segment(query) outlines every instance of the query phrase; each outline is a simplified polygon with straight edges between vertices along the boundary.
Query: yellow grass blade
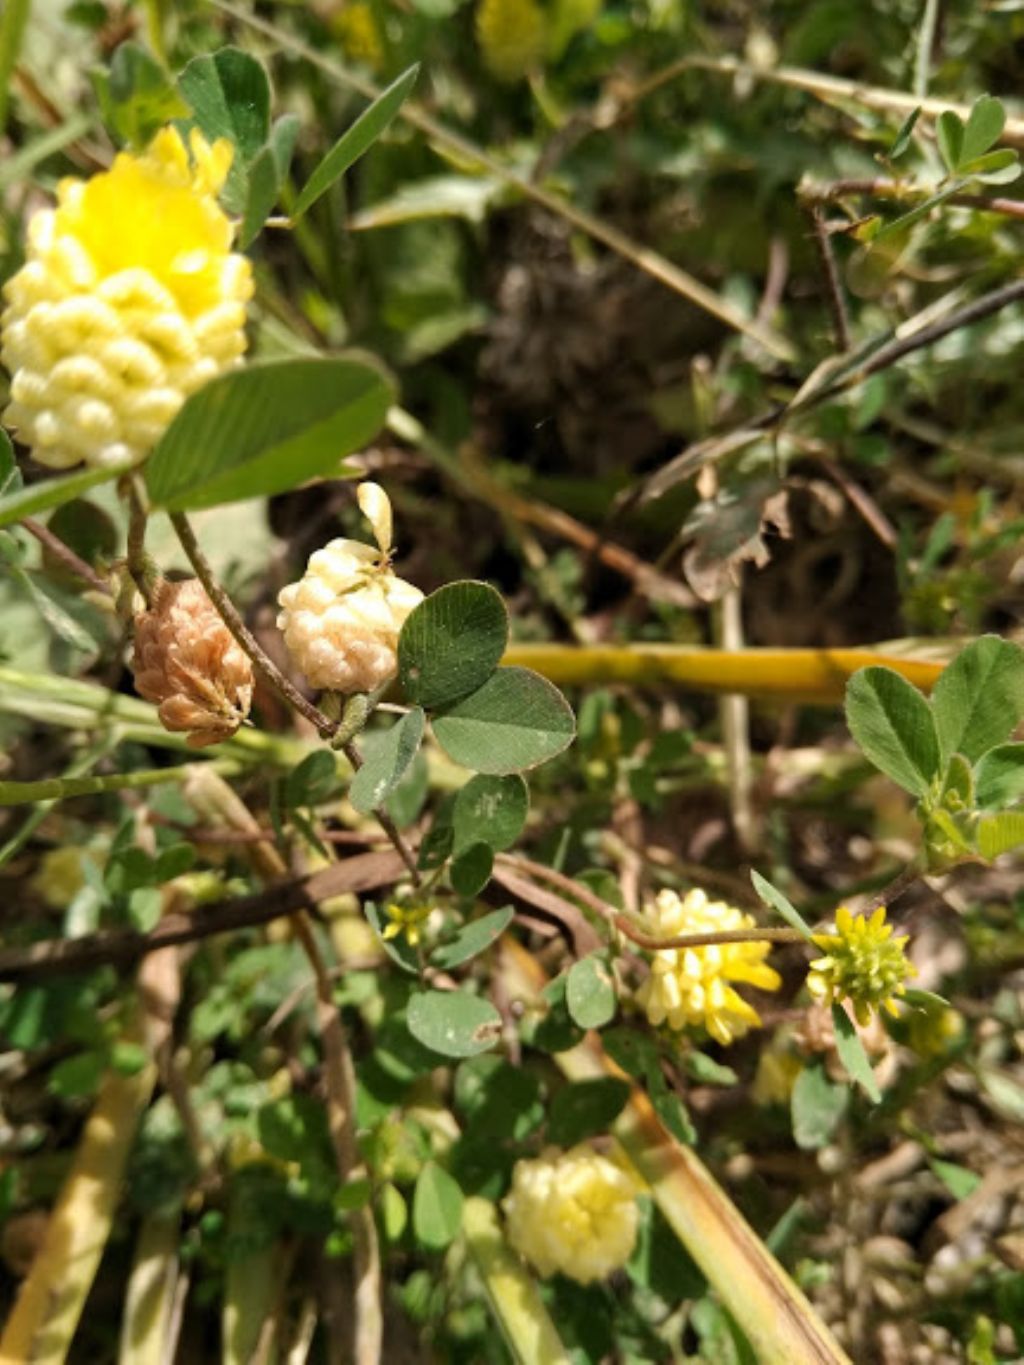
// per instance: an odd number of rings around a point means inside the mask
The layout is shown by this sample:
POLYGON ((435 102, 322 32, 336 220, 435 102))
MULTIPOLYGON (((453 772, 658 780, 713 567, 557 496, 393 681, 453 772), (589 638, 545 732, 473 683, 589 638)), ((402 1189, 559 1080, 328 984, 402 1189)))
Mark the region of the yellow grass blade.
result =
POLYGON ((885 665, 928 692, 944 669, 941 661, 890 654, 881 646, 840 649, 797 649, 751 648, 737 651, 663 644, 580 646, 553 644, 518 644, 509 648, 502 662, 532 668, 556 684, 592 686, 614 683, 654 686, 670 683, 701 692, 736 693, 783 701, 833 704, 842 702, 848 678, 859 669, 871 665, 885 665))
POLYGON ((462 1222, 464 1239, 483 1279, 490 1304, 508 1345, 520 1365, 570 1365, 570 1359, 540 1296, 536 1283, 518 1258, 509 1249, 504 1240, 495 1206, 487 1200, 474 1196, 465 1200, 462 1222))
POLYGON ((85 1126, 69 1172, 50 1217, 43 1246, 23 1284, 0 1340, 0 1361, 5 1365, 30 1362, 34 1365, 57 1365, 65 1359, 103 1252, 122 1191, 122 1179, 140 1117, 149 1101, 156 1075, 156 1066, 148 1065, 132 1077, 110 1073, 101 1086, 95 1106, 85 1126))

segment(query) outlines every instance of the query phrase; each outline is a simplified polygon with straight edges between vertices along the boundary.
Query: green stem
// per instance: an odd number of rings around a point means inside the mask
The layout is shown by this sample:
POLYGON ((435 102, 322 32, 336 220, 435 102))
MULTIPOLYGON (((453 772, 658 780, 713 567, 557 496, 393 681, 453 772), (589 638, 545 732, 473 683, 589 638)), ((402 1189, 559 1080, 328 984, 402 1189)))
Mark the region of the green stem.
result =
MULTIPOLYGON (((122 790, 135 789, 167 783, 183 782, 194 769, 193 763, 169 768, 146 769, 100 777, 60 777, 31 782, 0 782, 0 806, 11 806, 46 800, 58 800, 122 790)), ((241 767, 235 760, 215 760, 208 765, 221 775, 236 775, 241 767)))
POLYGON ((31 6, 30 0, 6 0, 0 19, 0 132, 6 129, 10 91, 14 72, 28 20, 31 6))

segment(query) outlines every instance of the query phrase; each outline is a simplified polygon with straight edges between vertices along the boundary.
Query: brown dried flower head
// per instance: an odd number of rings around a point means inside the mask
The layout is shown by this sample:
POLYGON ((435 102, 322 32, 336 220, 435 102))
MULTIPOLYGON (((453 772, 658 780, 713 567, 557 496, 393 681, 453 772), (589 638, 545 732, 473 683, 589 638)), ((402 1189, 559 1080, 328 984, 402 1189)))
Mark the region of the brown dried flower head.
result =
POLYGON ((138 693, 147 700, 158 704, 159 719, 168 731, 188 732, 188 746, 199 749, 231 737, 249 714, 253 688, 252 664, 224 624, 198 579, 179 582, 159 580, 151 607, 135 616, 135 648, 131 664, 138 693))

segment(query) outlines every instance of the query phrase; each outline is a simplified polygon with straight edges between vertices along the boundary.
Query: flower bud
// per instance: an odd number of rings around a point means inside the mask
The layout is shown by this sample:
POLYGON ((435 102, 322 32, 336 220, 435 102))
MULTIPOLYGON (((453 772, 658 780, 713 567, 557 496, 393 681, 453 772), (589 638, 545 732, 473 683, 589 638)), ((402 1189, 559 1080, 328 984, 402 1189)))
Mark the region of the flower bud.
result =
POLYGON ((404 622, 423 596, 419 589, 399 578, 390 570, 391 510, 386 494, 375 484, 362 484, 358 491, 359 504, 374 529, 379 549, 351 539, 337 539, 312 554, 304 578, 284 588, 279 595, 278 624, 294 662, 314 688, 348 694, 374 691, 397 673, 397 641, 404 622))
POLYGON ((517 1161, 513 1174, 512 1189, 503 1204, 511 1244, 545 1277, 560 1272, 582 1284, 605 1278, 626 1263, 633 1249, 638 1229, 637 1183, 626 1170, 582 1143, 563 1154, 551 1147, 540 1158, 517 1161))
POLYGON ((252 664, 222 620, 198 579, 181 582, 159 581, 151 608, 135 616, 135 649, 131 665, 138 694, 157 705, 161 722, 168 731, 188 731, 188 746, 199 749, 231 737, 249 714, 253 688, 252 664))
POLYGON ((231 145, 222 138, 210 147, 196 129, 190 134, 189 151, 175 127, 160 131, 143 154, 119 153, 110 169, 85 181, 69 177, 58 184, 56 209, 38 211, 29 222, 26 264, 3 287, 7 305, 2 317, 2 361, 12 375, 6 419, 40 464, 65 469, 81 462, 100 467, 143 459, 156 443, 188 395, 234 363, 245 349, 245 305, 253 290, 250 263, 230 250, 233 227, 215 199, 231 165, 231 145))

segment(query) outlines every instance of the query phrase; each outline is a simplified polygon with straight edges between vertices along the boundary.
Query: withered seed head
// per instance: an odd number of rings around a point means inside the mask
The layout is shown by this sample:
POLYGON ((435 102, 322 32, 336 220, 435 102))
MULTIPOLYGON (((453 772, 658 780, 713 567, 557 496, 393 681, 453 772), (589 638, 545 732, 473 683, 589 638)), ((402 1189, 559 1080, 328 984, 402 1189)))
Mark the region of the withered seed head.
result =
POLYGON ((224 624, 200 582, 196 578, 176 583, 163 579, 157 584, 151 608, 135 616, 135 644, 131 665, 138 693, 145 699, 158 704, 159 719, 168 731, 188 731, 188 746, 199 749, 233 736, 250 711, 253 687, 252 664, 224 624))

